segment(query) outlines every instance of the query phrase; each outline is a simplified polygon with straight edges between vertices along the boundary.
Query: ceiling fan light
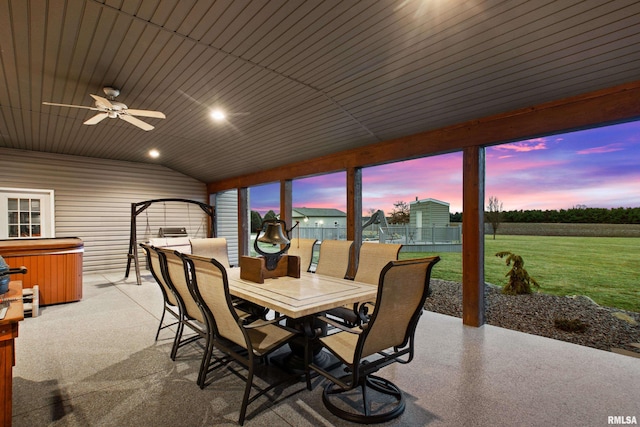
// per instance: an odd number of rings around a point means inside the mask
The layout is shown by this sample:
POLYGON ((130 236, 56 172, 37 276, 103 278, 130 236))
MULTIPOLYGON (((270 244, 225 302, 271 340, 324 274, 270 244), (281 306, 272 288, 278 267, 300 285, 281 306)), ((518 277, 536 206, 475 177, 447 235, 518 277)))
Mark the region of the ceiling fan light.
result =
POLYGON ((104 93, 108 96, 112 98, 112 99, 116 97, 120 94, 120 91, 117 89, 110 87, 104 87, 103 90, 104 93))

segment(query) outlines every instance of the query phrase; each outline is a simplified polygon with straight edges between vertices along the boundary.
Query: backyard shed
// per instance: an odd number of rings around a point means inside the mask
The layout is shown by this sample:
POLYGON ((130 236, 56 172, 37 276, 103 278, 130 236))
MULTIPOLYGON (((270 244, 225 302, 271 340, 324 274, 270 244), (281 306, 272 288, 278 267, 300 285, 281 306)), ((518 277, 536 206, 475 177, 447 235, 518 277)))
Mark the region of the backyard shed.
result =
POLYGON ((449 208, 449 203, 430 198, 426 199, 418 200, 410 203, 410 227, 421 228, 426 228, 434 226, 448 226, 450 221, 449 208))

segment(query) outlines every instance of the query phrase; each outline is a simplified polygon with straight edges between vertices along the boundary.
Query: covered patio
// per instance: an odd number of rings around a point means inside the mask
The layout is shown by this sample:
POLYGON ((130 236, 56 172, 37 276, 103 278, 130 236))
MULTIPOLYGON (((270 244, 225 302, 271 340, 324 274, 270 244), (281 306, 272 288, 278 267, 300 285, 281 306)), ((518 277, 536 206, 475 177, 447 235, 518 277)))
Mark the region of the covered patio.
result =
MULTIPOLYGON (((91 274, 84 277, 84 299, 75 303, 44 307, 39 317, 24 319, 16 344, 17 363, 14 369, 13 426, 55 425, 62 426, 235 425, 244 381, 227 371, 220 371, 214 382, 202 391, 195 383, 202 350, 196 344, 184 349, 174 363, 169 357, 173 333, 165 329, 156 343, 154 338, 162 308, 162 295, 147 271, 142 286, 136 286, 134 277, 124 281, 121 274, 91 274)), ((415 359, 408 365, 395 364, 382 370, 380 375, 395 382, 405 393, 408 408, 400 418, 382 425, 410 426, 550 426, 601 426, 609 424, 611 416, 639 416, 637 398, 640 393, 639 359, 486 325, 478 328, 462 326, 458 318, 425 312, 418 326, 417 337, 418 350, 415 359)), ((263 396, 249 408, 246 426, 334 426, 353 425, 332 415, 322 405, 320 379, 315 379, 313 391, 307 391, 303 382, 279 390, 273 403, 263 396)))
MULTIPOLYGON (((84 242, 84 294, 80 302, 44 307, 41 316, 20 323, 13 387, 13 425, 234 425, 242 382, 231 374, 201 391, 195 383, 200 348, 194 347, 173 363, 169 357, 171 332, 153 341, 162 306, 160 292, 147 275, 142 287, 123 279, 129 241, 131 203, 158 198, 187 198, 208 203, 235 191, 229 212, 216 205, 216 226, 229 230, 230 247, 240 256, 250 253, 249 189, 265 184, 279 183, 279 214, 292 226, 293 180, 337 172, 346 173, 346 239, 362 242, 362 172, 368 167, 455 152, 462 152, 463 320, 427 313, 418 327, 420 353, 410 365, 388 367, 383 373, 407 392, 407 413, 388 425, 556 425, 603 426, 611 416, 639 416, 640 372, 637 359, 484 325, 484 261, 485 147, 640 119, 640 3, 626 1, 381 1, 361 2, 117 0, 12 0, 1 2, 0 162, 5 190, 56 193, 49 216, 51 232, 38 237, 80 237, 84 242), (221 108, 228 118, 220 124, 210 116, 221 108)), ((284 391, 280 400, 251 408, 247 425, 344 425, 323 408, 318 383, 311 393, 301 384, 284 391)), ((152 228, 185 226, 185 213, 159 212, 164 222, 152 228)))

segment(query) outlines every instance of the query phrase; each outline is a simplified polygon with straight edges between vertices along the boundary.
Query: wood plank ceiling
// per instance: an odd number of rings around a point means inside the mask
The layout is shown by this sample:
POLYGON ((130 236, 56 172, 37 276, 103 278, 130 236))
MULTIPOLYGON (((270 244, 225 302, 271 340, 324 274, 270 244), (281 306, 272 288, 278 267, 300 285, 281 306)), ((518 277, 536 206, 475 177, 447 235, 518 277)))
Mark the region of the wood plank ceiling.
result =
POLYGON ((140 162, 156 162, 205 182, 212 182, 458 123, 634 81, 640 80, 640 2, 629 0, 548 1, 500 0, 307 1, 113 0, 0 0, 0 147, 140 162), (147 133, 121 120, 106 120, 94 126, 82 125, 95 111, 42 105, 42 101, 92 106, 91 94, 102 95, 105 85, 120 89, 118 100, 132 108, 164 111, 168 119, 142 118, 157 128, 147 133), (208 113, 218 106, 230 112, 226 124, 213 123, 208 113), (146 153, 153 147, 161 151, 161 158, 152 161, 146 153))

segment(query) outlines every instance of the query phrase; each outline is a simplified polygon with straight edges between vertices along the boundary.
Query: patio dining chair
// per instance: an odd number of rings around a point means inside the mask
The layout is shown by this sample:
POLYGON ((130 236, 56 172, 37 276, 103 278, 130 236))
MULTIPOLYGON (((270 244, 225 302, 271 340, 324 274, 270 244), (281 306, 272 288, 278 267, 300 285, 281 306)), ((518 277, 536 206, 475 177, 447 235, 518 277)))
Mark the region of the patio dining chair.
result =
POLYGON ((320 343, 346 366, 347 375, 339 377, 312 362, 311 338, 306 341, 305 353, 307 389, 311 390, 311 370, 329 379, 323 391, 323 402, 329 411, 340 418, 359 423, 379 423, 398 417, 404 411, 405 405, 402 391, 392 382, 374 374, 380 369, 393 363, 410 363, 414 356, 414 337, 428 291, 431 271, 440 258, 428 258, 389 262, 380 272, 377 297, 377 306, 368 323, 357 327, 349 328, 326 317, 318 318, 338 328, 339 332, 319 338, 320 343), (371 403, 374 397, 378 406, 371 403))
POLYGON ((228 256, 227 240, 223 237, 218 237, 216 238, 194 238, 190 239, 191 250, 191 254, 208 258, 213 258, 217 260, 226 268, 231 267, 228 256))
POLYGON ((180 320, 182 316, 179 305, 173 290, 164 279, 161 269, 159 255, 151 246, 141 243, 140 245, 144 250, 147 260, 147 264, 152 275, 156 282, 159 286, 163 296, 163 310, 155 339, 157 341, 161 330, 176 325, 178 326, 176 333, 177 334, 182 326, 180 320), (176 322, 164 325, 163 324, 166 312, 167 313, 176 318, 176 322))
POLYGON ((179 329, 175 337, 173 346, 171 352, 171 359, 175 361, 179 348, 202 338, 208 339, 208 335, 207 323, 203 313, 193 297, 189 288, 190 280, 190 273, 185 270, 183 261, 181 257, 181 253, 173 250, 160 248, 153 248, 159 255, 161 269, 164 279, 169 286, 174 289, 177 302, 180 308, 181 316, 179 329), (183 338, 185 326, 195 333, 183 338))
POLYGON ((300 257, 300 263, 301 271, 310 271, 311 266, 313 257, 313 253, 315 245, 317 241, 316 239, 309 239, 293 238, 289 249, 287 253, 290 255, 295 255, 300 257))
MULTIPOLYGON (((247 407, 252 402, 278 385, 282 385, 283 381, 275 382, 259 391, 250 397, 255 371, 261 361, 268 361, 268 355, 293 339, 299 333, 278 324, 286 317, 278 317, 268 321, 262 319, 250 322, 238 316, 231 298, 226 270, 218 260, 182 254, 185 265, 193 274, 192 288, 199 305, 203 308, 211 322, 213 340, 209 344, 206 353, 207 360, 203 365, 201 388, 206 387, 206 377, 209 372, 222 366, 228 366, 227 360, 232 359, 248 370, 243 398, 238 421, 240 425, 244 423, 247 407), (227 356, 224 360, 214 357, 214 347, 227 356), (210 358, 214 358, 213 365, 210 358)), ((287 376, 284 381, 291 381, 291 377, 287 376)))
POLYGON ((354 279, 356 281, 377 285, 380 277, 380 273, 385 266, 391 261, 398 260, 399 253, 403 245, 399 244, 365 242, 361 245, 359 253, 357 269, 354 279))
MULTIPOLYGON (((166 249, 155 248, 158 253, 166 282, 175 289, 176 298, 181 309, 182 316, 179 329, 174 340, 171 355, 172 360, 176 359, 178 349, 200 339, 205 339, 204 350, 196 383, 202 388, 205 380, 206 372, 204 368, 209 363, 208 352, 212 345, 214 330, 212 326, 212 321, 208 316, 208 312, 199 302, 193 288, 193 272, 185 263, 180 252, 166 249), (192 330, 194 334, 183 339, 184 326, 192 330)), ((244 320, 251 317, 250 313, 234 307, 239 318, 244 320)))
MULTIPOLYGON (((228 248, 226 238, 222 237, 216 238, 198 238, 190 239, 191 245, 191 254, 210 259, 215 259, 221 263, 226 268, 232 267, 228 257, 228 248)), ((239 298, 233 298, 234 304, 236 308, 251 314, 257 318, 264 318, 267 314, 268 310, 265 308, 239 298)))
POLYGON ((315 273, 340 278, 353 278, 347 277, 351 263, 351 259, 353 252, 353 241, 347 240, 323 240, 320 246, 319 258, 315 273))
MULTIPOLYGON (((377 285, 382 269, 391 261, 397 260, 402 244, 397 244, 375 243, 365 242, 360 247, 356 274, 354 280, 360 282, 377 285)), ((372 308, 372 304, 362 304, 356 303, 331 310, 327 313, 340 319, 346 324, 351 326, 355 326, 367 320, 367 313, 372 308)))

